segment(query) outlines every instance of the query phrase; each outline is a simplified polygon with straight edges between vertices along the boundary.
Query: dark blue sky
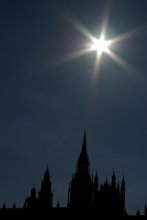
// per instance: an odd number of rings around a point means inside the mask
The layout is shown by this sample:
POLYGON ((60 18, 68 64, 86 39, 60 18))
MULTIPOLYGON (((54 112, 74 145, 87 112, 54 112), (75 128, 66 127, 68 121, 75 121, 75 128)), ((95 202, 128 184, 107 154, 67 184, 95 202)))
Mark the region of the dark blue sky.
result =
POLYGON ((105 54, 102 55, 101 67, 98 75, 94 77, 92 72, 95 56, 94 52, 63 64, 55 65, 63 56, 79 49, 90 40, 72 26, 62 15, 66 12, 73 15, 94 35, 99 33, 104 16, 104 12, 107 5, 111 5, 111 14, 107 31, 107 38, 116 36, 140 26, 147 24, 147 0, 116 0, 112 1, 84 0, 27 0, 23 1, 17 0, 3 0, 0 4, 0 25, 1 29, 0 40, 0 205, 5 200, 10 207, 14 200, 21 207, 33 184, 39 189, 43 174, 48 164, 52 176, 53 190, 55 195, 54 204, 59 199, 62 205, 66 204, 68 183, 75 168, 76 162, 81 149, 83 133, 86 126, 87 132, 88 151, 91 161, 91 168, 92 172, 98 171, 100 181, 104 181, 107 175, 110 180, 113 171, 115 169, 119 182, 124 174, 126 181, 126 205, 128 212, 136 213, 138 206, 142 211, 147 198, 147 94, 147 32, 145 27, 138 35, 115 45, 112 49, 136 69, 137 73, 127 72, 105 54))

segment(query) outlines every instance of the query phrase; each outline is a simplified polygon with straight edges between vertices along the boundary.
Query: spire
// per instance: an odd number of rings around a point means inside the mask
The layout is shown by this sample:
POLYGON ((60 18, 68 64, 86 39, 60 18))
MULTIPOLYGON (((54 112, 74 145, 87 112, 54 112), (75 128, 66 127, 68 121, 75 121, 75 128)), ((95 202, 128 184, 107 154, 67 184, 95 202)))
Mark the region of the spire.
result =
POLYGON ((5 209, 6 207, 6 205, 4 201, 2 208, 5 209))
POLYGON ((12 208, 15 209, 16 207, 16 205, 14 201, 12 208))
POLYGON ((106 176, 106 179, 103 186, 104 186, 104 192, 108 192, 109 188, 109 186, 108 181, 106 176))
POLYGON ((98 189, 98 178, 97 171, 94 179, 94 189, 97 193, 98 189))
POLYGON ((31 198, 36 198, 36 190, 33 184, 33 187, 31 191, 31 198))
POLYGON ((106 176, 106 179, 104 185, 107 186, 108 186, 108 181, 106 176))
POLYGON ((60 208, 60 206, 59 199, 56 206, 56 208, 60 208))
POLYGON ((48 167, 48 165, 44 175, 44 178, 49 179, 50 179, 50 175, 48 167))
POLYGON ((121 194, 124 194, 125 196, 125 184, 124 175, 123 178, 121 182, 121 194))
POLYGON ((46 171, 45 171, 43 180, 41 184, 41 189, 39 193, 39 199, 40 207, 46 207, 51 208, 52 206, 53 194, 51 188, 51 184, 50 175, 48 167, 47 167, 46 171))
POLYGON ((84 134, 82 148, 82 150, 79 157, 77 164, 77 172, 87 173, 87 175, 90 171, 90 164, 87 152, 87 148, 86 137, 86 131, 85 129, 84 134))
POLYGON ((112 180, 116 180, 115 171, 113 171, 112 180))
POLYGON ((46 172, 45 170, 44 177, 42 182, 42 186, 45 185, 43 186, 47 185, 45 186, 49 185, 47 186, 51 185, 50 175, 48 167, 47 166, 46 172))
POLYGON ((114 170, 113 172, 112 179, 111 186, 114 190, 116 187, 116 178, 114 170))
POLYGON ((138 216, 140 216, 140 212, 139 207, 136 214, 138 216))
POLYGON ((86 154, 85 153, 87 154, 87 149, 86 136, 86 130, 85 128, 84 134, 82 148, 82 153, 86 154))

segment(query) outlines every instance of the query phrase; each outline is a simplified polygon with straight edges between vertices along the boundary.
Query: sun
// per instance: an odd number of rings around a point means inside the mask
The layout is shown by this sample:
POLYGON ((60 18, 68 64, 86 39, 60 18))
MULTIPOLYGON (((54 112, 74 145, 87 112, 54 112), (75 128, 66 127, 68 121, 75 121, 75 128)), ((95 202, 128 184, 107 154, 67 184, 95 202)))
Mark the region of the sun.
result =
POLYGON ((107 52, 108 51, 109 43, 109 42, 105 40, 104 36, 102 36, 98 39, 94 39, 92 45, 91 46, 91 50, 96 50, 99 55, 100 55, 104 52, 107 52))
POLYGON ((143 26, 138 27, 114 37, 109 39, 110 35, 106 35, 109 20, 110 12, 108 12, 104 18, 102 25, 98 31, 99 35, 100 33, 99 38, 96 37, 74 17, 72 15, 68 15, 67 18, 64 14, 63 16, 68 22, 87 38, 88 42, 87 40, 84 45, 83 43, 80 48, 75 50, 74 51, 67 54, 62 54, 62 58, 61 56, 58 61, 57 59, 53 65, 53 66, 60 65, 64 63, 80 57, 87 54, 94 52, 96 52, 95 60, 94 65, 94 69, 93 71, 96 75, 99 71, 99 69, 101 64, 102 54, 104 53, 107 55, 117 64, 123 69, 127 72, 129 72, 138 73, 138 72, 135 67, 131 65, 118 54, 115 51, 115 43, 117 47, 118 42, 119 43, 136 36, 141 33, 143 33, 146 29, 146 24, 142 25, 143 26))

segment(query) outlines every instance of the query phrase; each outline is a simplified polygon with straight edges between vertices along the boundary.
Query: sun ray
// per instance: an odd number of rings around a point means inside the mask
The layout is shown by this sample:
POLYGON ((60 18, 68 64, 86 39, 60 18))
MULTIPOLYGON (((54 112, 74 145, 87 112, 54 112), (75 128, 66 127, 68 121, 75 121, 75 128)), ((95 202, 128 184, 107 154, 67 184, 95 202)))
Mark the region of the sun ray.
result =
POLYGON ((76 18, 72 17, 72 19, 68 21, 78 30, 91 41, 94 41, 95 39, 95 37, 86 29, 87 28, 83 26, 76 18))
POLYGON ((120 35, 109 40, 107 41, 111 44, 115 44, 122 41, 126 40, 130 38, 135 37, 141 34, 146 31, 147 31, 147 24, 144 25, 140 26, 142 27, 138 27, 134 29, 120 35))
POLYGON ((76 18, 75 17, 71 12, 69 12, 67 8, 63 8, 65 9, 62 9, 62 12, 58 10, 57 12, 60 16, 64 18, 67 23, 68 23, 83 34, 88 39, 91 41, 93 41, 95 38, 85 26, 76 18))
POLYGON ((131 73, 138 73, 138 71, 130 64, 118 55, 112 51, 113 50, 108 49, 107 54, 118 64, 122 67, 122 70, 123 68, 126 72, 131 73))
POLYGON ((67 62, 78 58, 91 52, 90 48, 84 48, 79 50, 78 50, 64 55, 58 59, 55 63, 55 65, 60 65, 67 62))
POLYGON ((111 0, 111 3, 110 1, 108 5, 107 3, 107 5, 104 12, 103 20, 100 33, 101 33, 101 36, 105 36, 106 34, 107 29, 110 18, 111 13, 113 4, 113 2, 112 4, 113 0, 111 0))
POLYGON ((86 54, 91 52, 95 50, 97 51, 96 56, 93 73, 95 76, 99 71, 100 65, 102 52, 105 52, 110 57, 119 65, 126 71, 130 73, 137 73, 138 71, 130 64, 122 58, 119 55, 112 51, 112 46, 118 43, 137 36, 147 30, 147 24, 141 26, 120 35, 109 40, 105 40, 106 34, 107 29, 112 7, 112 4, 108 4, 106 9, 104 13, 103 22, 102 20, 101 30, 99 30, 99 39, 94 36, 88 31, 86 27, 81 24, 66 8, 64 11, 65 12, 61 14, 61 10, 59 14, 69 23, 76 29, 86 37, 92 45, 87 46, 86 44, 84 48, 83 48, 77 51, 63 55, 62 56, 57 62, 56 60, 56 65, 59 65, 71 60, 75 59, 86 54))
POLYGON ((101 58, 100 54, 97 53, 96 55, 94 67, 93 72, 93 73, 94 78, 97 74, 98 75, 100 67, 101 59, 101 58))

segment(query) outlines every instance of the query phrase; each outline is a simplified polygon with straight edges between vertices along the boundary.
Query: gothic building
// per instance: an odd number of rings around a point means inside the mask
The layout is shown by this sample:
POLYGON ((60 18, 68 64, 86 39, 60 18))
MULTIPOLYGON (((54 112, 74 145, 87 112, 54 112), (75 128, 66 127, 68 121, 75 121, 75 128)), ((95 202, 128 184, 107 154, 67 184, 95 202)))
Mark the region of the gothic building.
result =
POLYGON ((40 207, 43 208, 52 208, 53 200, 53 194, 51 190, 51 185, 50 176, 48 168, 47 169, 44 175, 44 178, 41 184, 41 189, 38 196, 39 204, 40 207))
POLYGON ((121 183, 121 185, 116 185, 116 177, 114 172, 113 174, 111 183, 109 184, 107 180, 107 178, 103 185, 102 183, 100 186, 97 173, 96 174, 94 178, 94 180, 90 172, 90 163, 87 151, 86 135, 85 131, 83 141, 82 148, 78 161, 77 160, 76 170, 69 185, 68 196, 68 208, 96 208, 99 214, 103 214, 107 213, 109 215, 121 215, 121 216, 125 214, 125 183, 124 176, 121 183))
POLYGON ((86 133, 84 133, 84 137, 83 141, 82 150, 80 154, 79 158, 77 162, 76 171, 73 176, 71 182, 72 183, 69 183, 68 202, 68 207, 73 208, 88 208, 92 207, 92 195, 93 183, 90 174, 90 163, 87 152, 86 139, 86 133))
POLYGON ((46 172, 45 172, 43 180, 41 184, 41 189, 39 193, 38 192, 38 196, 36 196, 36 189, 34 187, 32 188, 30 197, 27 198, 24 205, 24 208, 41 208, 45 209, 52 208, 53 206, 53 194, 51 190, 51 185, 50 176, 48 168, 47 168, 46 172))
MULTIPOLYGON (((93 176, 90 170, 90 162, 89 157, 87 152, 86 131, 84 134, 81 152, 77 161, 76 168, 74 173, 69 184, 67 203, 67 206, 63 208, 72 209, 82 209, 86 210, 90 209, 94 210, 97 216, 107 216, 111 217, 115 216, 120 217, 122 216, 129 217, 126 212, 125 205, 125 181, 123 176, 121 183, 117 185, 116 176, 114 172, 113 173, 110 183, 108 182, 107 177, 104 183, 100 183, 99 178, 97 172, 93 178, 93 176)), ((37 193, 34 186, 31 191, 31 195, 26 199, 24 204, 23 209, 36 209, 34 210, 44 209, 49 210, 53 208, 61 208, 58 200, 57 206, 53 206, 53 199, 52 186, 49 171, 47 167, 41 185, 41 189, 37 193)), ((136 216, 143 217, 147 218, 147 208, 145 204, 144 211, 144 215, 141 216, 138 208, 136 216)), ((15 203, 12 205, 13 210, 17 209, 15 203)), ((5 210, 6 206, 4 202, 2 209, 5 210)))

